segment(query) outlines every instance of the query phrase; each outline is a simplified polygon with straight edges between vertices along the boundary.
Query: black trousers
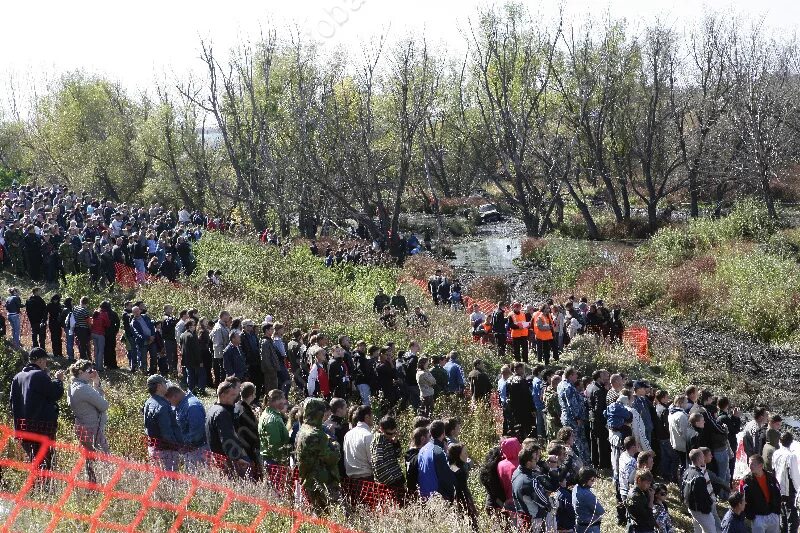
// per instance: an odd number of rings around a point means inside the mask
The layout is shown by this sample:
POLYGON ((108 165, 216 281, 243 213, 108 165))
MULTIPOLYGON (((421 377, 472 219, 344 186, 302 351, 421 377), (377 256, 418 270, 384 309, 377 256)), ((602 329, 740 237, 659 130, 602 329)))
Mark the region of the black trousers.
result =
POLYGON ((608 431, 605 426, 596 425, 592 427, 590 435, 590 448, 592 463, 599 468, 611 468, 610 445, 608 438, 608 431))
POLYGON ((544 340, 536 339, 535 343, 536 345, 537 361, 546 365, 549 365, 551 351, 553 340, 544 340))
POLYGON ((528 336, 524 337, 516 337, 512 338, 512 348, 515 360, 520 361, 527 363, 529 358, 528 356, 529 352, 528 341, 528 336))
POLYGON ((46 334, 47 326, 42 325, 41 321, 31 321, 30 324, 31 326, 32 344, 33 347, 40 347, 46 350, 46 334))
POLYGON ((51 341, 52 352, 55 357, 62 357, 63 353, 62 340, 63 329, 59 325, 49 325, 51 341))
POLYGON ((104 355, 104 364, 106 368, 113 369, 119 368, 117 361, 116 346, 117 348, 117 335, 115 330, 111 330, 105 334, 104 355))
POLYGON ((495 333, 494 337, 497 348, 498 356, 501 360, 505 358, 507 339, 506 333, 500 334, 495 333))

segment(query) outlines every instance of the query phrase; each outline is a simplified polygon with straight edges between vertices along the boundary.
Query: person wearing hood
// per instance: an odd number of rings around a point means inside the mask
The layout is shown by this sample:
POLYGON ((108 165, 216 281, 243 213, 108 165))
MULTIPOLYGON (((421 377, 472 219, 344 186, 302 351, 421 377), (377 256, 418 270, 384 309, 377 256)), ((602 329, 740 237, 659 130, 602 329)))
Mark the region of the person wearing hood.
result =
POLYGON ((770 427, 766 432, 766 441, 763 447, 762 455, 764 459, 764 470, 765 470, 771 473, 776 473, 773 463, 773 458, 774 454, 779 447, 780 432, 777 430, 770 427))
POLYGON ((501 483, 505 496, 505 505, 506 509, 512 510, 514 505, 512 490, 512 479, 514 472, 519 465, 519 454, 522 446, 519 440, 515 437, 510 437, 502 440, 499 447, 504 459, 497 464, 497 473, 501 483))
POLYGON ((326 410, 326 405, 324 401, 318 398, 306 398, 302 404, 303 422, 296 436, 296 457, 298 465, 298 476, 307 498, 316 513, 320 513, 325 510, 339 499, 339 489, 340 473, 338 465, 341 454, 341 449, 338 443, 327 434, 322 427, 323 418, 326 410))
MULTIPOLYGON (((57 430, 59 409, 58 402, 64 393, 64 371, 57 371, 54 380, 47 373, 48 355, 43 348, 34 348, 29 352, 28 363, 12 380, 10 397, 15 429, 39 434, 54 440, 57 430)), ((40 447, 39 442, 22 440, 22 446, 31 461, 36 457, 40 447)), ((52 462, 52 447, 42 460, 42 468, 50 469, 52 462)))
MULTIPOLYGON (((533 524, 529 531, 540 531, 545 529, 545 523, 552 508, 550 501, 549 494, 557 489, 557 485, 547 476, 543 474, 537 465, 541 456, 541 448, 535 444, 526 444, 519 452, 518 461, 519 465, 514 471, 512 478, 512 494, 514 509, 523 518, 520 522, 533 524)), ((518 522, 518 526, 523 525, 518 522)))

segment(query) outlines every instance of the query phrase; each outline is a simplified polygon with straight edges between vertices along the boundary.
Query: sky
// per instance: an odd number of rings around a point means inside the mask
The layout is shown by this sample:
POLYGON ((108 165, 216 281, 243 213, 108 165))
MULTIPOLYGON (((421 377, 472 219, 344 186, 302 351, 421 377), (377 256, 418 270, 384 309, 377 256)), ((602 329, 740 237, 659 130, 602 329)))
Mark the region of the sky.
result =
MULTIPOLYGON (((198 58, 201 39, 211 40, 217 50, 226 50, 243 40, 257 39, 260 31, 271 23, 281 28, 294 27, 319 41, 329 50, 348 49, 357 50, 360 45, 387 31, 390 39, 401 37, 408 32, 423 33, 433 42, 452 51, 464 50, 463 32, 479 6, 490 5, 486 0, 281 0, 135 0, 71 0, 1 0, 4 23, 0 38, 0 99, 9 97, 11 85, 23 97, 34 88, 41 92, 48 82, 67 70, 81 69, 119 81, 130 90, 145 89, 199 72, 202 66, 198 58)), ((553 20, 562 6, 567 21, 579 21, 589 16, 602 19, 608 14, 615 18, 627 18, 635 27, 657 19, 680 29, 699 19, 705 9, 737 14, 745 19, 760 20, 781 32, 795 32, 800 20, 800 3, 796 0, 708 0, 704 2, 696 0, 543 0, 528 2, 529 7, 547 20, 553 20)))

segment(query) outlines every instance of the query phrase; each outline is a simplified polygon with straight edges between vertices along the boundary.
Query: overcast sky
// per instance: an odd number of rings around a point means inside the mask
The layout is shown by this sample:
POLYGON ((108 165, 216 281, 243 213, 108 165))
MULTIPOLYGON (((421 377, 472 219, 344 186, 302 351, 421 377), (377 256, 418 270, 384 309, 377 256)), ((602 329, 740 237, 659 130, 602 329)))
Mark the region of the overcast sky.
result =
MULTIPOLYGON (((294 24, 329 47, 353 47, 391 25, 390 38, 424 30, 428 38, 451 49, 463 49, 461 31, 479 6, 488 2, 475 0, 297 0, 282 2, 271 0, 138 0, 134 3, 116 0, 11 0, 3 4, 3 30, 0 34, 0 90, 5 90, 11 78, 22 90, 33 79, 38 85, 62 72, 78 68, 119 80, 128 88, 149 88, 156 82, 181 77, 199 68, 198 52, 200 37, 212 39, 217 49, 227 49, 241 39, 256 38, 260 29, 271 20, 280 26, 294 24)), ((794 32, 800 19, 800 3, 796 0, 708 0, 704 2, 692 0, 564 0, 528 3, 532 10, 552 19, 563 4, 567 20, 580 20, 588 16, 603 18, 608 12, 614 17, 624 17, 636 25, 659 18, 672 26, 681 27, 699 19, 705 9, 729 12, 754 20, 764 19, 767 25, 785 32, 794 32)))

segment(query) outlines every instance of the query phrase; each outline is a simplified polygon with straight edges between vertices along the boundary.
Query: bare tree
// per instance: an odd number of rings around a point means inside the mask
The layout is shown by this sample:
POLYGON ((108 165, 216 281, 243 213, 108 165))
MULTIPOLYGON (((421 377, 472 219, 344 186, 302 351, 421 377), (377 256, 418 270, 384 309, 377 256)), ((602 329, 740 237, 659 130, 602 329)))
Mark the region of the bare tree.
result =
POLYGON ((736 38, 733 46, 732 61, 735 88, 732 117, 740 148, 742 169, 756 180, 770 217, 778 218, 772 191, 771 181, 778 176, 778 172, 796 160, 795 151, 797 144, 795 138, 796 130, 791 127, 798 114, 798 87, 797 50, 794 42, 783 44, 764 36, 761 28, 755 27, 747 38, 736 38))
MULTIPOLYGON (((529 236, 541 236, 550 223, 546 220, 559 197, 553 194, 553 184, 547 180, 552 177, 537 171, 534 162, 533 144, 541 138, 537 129, 542 126, 535 118, 546 114, 542 109, 550 93, 554 56, 561 29, 560 23, 552 33, 532 22, 528 13, 518 6, 508 5, 503 14, 493 10, 483 13, 477 27, 473 27, 471 41, 472 69, 475 83, 471 85, 483 127, 473 142, 485 144, 492 157, 488 161, 487 173, 510 206, 519 213, 529 236)), ((471 87, 462 83, 462 92, 471 87)))

